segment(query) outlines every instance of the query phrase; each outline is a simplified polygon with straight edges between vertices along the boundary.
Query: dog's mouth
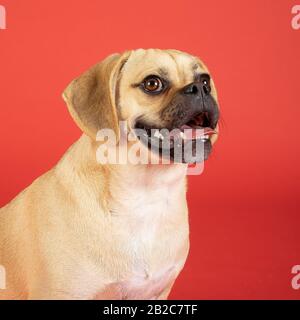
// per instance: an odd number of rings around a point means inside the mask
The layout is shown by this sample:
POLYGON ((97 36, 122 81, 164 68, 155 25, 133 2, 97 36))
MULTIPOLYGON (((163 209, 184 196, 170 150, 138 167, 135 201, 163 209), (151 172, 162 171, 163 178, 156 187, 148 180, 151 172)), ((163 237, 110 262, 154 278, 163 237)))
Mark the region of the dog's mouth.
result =
POLYGON ((162 157, 169 154, 170 159, 180 162, 189 163, 200 162, 206 159, 210 153, 212 144, 211 141, 213 136, 217 135, 217 132, 210 123, 209 117, 207 112, 201 112, 191 117, 187 122, 186 122, 174 128, 169 129, 165 128, 158 128, 153 125, 149 125, 145 121, 141 120, 136 121, 134 129, 135 134, 140 140, 143 143, 153 152, 159 153, 162 157), (176 149, 178 154, 181 149, 181 155, 176 155, 176 149))

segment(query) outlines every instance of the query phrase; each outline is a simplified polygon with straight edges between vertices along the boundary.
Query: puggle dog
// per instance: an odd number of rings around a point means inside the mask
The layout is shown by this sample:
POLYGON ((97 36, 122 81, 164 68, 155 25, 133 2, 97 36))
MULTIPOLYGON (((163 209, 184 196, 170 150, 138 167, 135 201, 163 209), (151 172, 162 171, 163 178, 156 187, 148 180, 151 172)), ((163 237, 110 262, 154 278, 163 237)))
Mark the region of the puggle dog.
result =
MULTIPOLYGON (((197 57, 175 50, 139 49, 121 54, 113 54, 91 68, 69 84, 63 95, 71 115, 84 134, 72 145, 55 167, 37 179, 0 211, 0 264, 6 269, 6 289, 0 291, 0 299, 166 299, 187 258, 189 247, 188 209, 186 199, 186 172, 190 159, 185 159, 181 163, 174 161, 164 165, 160 160, 157 164, 100 164, 95 157, 100 143, 96 138, 98 131, 107 127, 115 133, 118 141, 123 134, 118 121, 126 121, 128 132, 143 128, 147 134, 137 142, 149 150, 152 140, 149 132, 153 129, 183 130, 184 128, 201 129, 205 133, 200 136, 194 135, 182 143, 193 146, 200 138, 204 151, 194 162, 201 162, 207 158, 218 135, 218 125, 219 111, 215 86, 206 66, 197 57)), ((171 160, 174 156, 172 143, 169 148, 171 160)), ((156 157, 163 158, 159 147, 156 157)))

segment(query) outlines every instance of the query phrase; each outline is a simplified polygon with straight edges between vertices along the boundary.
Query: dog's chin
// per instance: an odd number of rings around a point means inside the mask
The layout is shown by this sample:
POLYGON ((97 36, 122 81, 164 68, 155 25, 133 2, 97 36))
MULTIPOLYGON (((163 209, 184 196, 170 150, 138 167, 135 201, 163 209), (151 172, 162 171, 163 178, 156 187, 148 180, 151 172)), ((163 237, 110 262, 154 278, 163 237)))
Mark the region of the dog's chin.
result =
POLYGON ((167 159, 174 163, 185 163, 190 164, 202 162, 208 158, 212 150, 212 141, 215 140, 217 133, 214 129, 206 125, 202 118, 197 115, 187 122, 171 129, 158 128, 154 125, 150 125, 146 121, 140 120, 135 123, 134 130, 135 134, 143 145, 147 146, 149 150, 163 159, 167 159))

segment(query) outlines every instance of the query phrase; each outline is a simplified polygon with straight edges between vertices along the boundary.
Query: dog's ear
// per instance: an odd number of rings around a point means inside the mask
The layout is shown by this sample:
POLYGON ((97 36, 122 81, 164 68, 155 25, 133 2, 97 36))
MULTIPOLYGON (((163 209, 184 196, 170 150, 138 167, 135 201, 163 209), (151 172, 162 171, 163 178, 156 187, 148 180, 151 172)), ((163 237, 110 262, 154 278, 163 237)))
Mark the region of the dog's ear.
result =
POLYGON ((93 139, 95 139, 98 131, 105 128, 113 129, 117 137, 119 137, 118 115, 116 103, 116 88, 122 67, 127 60, 130 54, 128 51, 123 54, 114 54, 109 56, 101 62, 91 68, 69 84, 63 93, 63 97, 74 120, 83 132, 87 134, 93 139))

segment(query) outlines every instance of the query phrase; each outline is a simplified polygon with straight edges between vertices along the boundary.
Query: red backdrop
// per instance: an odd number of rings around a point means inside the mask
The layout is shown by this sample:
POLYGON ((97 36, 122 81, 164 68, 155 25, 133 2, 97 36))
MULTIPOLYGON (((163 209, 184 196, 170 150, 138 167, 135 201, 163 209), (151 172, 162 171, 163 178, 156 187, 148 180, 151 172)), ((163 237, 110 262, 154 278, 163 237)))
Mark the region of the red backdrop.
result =
POLYGON ((222 112, 221 136, 202 176, 190 177, 188 197, 190 212, 191 236, 191 252, 185 268, 175 285, 171 298, 215 299, 248 298, 285 298, 300 299, 300 291, 291 288, 291 267, 300 263, 300 204, 299 183, 300 179, 299 120, 300 31, 291 28, 291 8, 297 2, 284 0, 244 1, 237 0, 217 1, 155 1, 77 1, 1 0, 7 11, 7 30, 0 30, 0 137, 1 141, 0 186, 0 204, 4 205, 33 180, 55 164, 70 144, 79 137, 80 132, 71 119, 61 98, 61 93, 68 82, 91 65, 113 52, 142 47, 175 48, 198 55, 208 64, 217 84, 222 112))

